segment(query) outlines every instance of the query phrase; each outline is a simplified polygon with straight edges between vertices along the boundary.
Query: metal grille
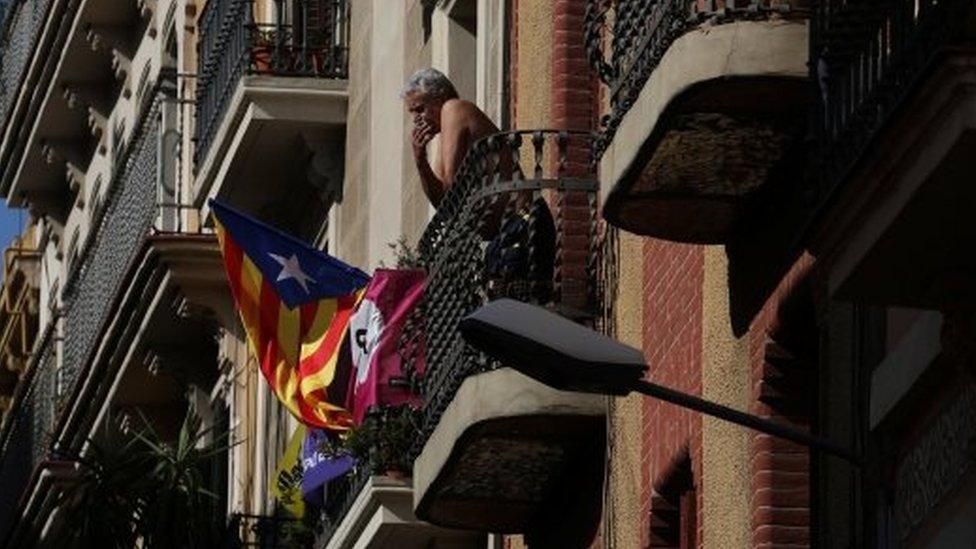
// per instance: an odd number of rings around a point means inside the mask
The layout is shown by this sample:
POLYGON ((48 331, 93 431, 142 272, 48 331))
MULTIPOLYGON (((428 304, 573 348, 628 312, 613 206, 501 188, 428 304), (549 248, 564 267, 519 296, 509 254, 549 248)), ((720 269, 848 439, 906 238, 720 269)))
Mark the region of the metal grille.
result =
POLYGON ((346 78, 348 65, 348 29, 349 21, 348 0, 274 0, 273 23, 254 22, 252 0, 211 0, 205 7, 200 19, 199 74, 196 109, 196 144, 195 157, 198 163, 207 153, 236 86, 244 74, 261 74, 326 78, 346 78))
POLYGON ((301 549, 312 546, 313 534, 299 519, 277 516, 241 514, 235 514, 230 517, 228 537, 224 546, 230 548, 301 549))
MULTIPOLYGON (((160 113, 164 102, 172 100, 165 92, 166 86, 162 82, 153 87, 154 102, 144 113, 121 159, 103 208, 93 221, 93 230, 75 271, 70 274, 62 293, 61 330, 63 334, 60 362, 56 350, 56 340, 53 336, 57 322, 52 321, 38 344, 38 357, 36 365, 22 382, 27 388, 23 398, 15 409, 11 428, 0 434, 0 485, 0 540, 5 519, 13 512, 31 474, 39 463, 48 458, 54 425, 75 388, 81 368, 99 342, 99 332, 121 287, 129 266, 148 236, 156 230, 160 212, 170 209, 183 210, 185 206, 160 202, 161 171, 157 168, 163 131, 160 113)), ((184 231, 179 222, 171 224, 168 230, 184 231)))
POLYGON ((11 526, 18 502, 36 466, 47 457, 51 439, 51 430, 59 402, 53 388, 56 371, 55 341, 49 328, 40 339, 35 349, 34 364, 28 367, 28 377, 23 380, 27 388, 17 408, 8 412, 11 416, 11 422, 0 443, 0 496, 0 540, 4 537, 11 526))
POLYGON ((417 369, 414 359, 422 351, 426 361, 420 388, 425 402, 421 438, 413 451, 418 454, 465 378, 498 366, 466 345, 458 329, 459 320, 489 300, 505 296, 540 303, 574 318, 592 320, 596 310, 597 223, 596 212, 597 179, 593 159, 593 138, 591 134, 542 130, 501 133, 476 142, 469 151, 451 187, 421 239, 418 252, 429 275, 423 303, 399 343, 408 368, 417 369), (491 248, 513 223, 524 223, 525 240, 510 244, 512 250, 520 246, 525 247, 524 268, 513 277, 498 277, 487 260, 491 248), (541 237, 550 209, 555 239, 549 250, 541 237))
POLYGON ((150 111, 130 146, 108 197, 103 216, 94 235, 90 238, 85 258, 63 292, 64 321, 64 338, 62 368, 62 377, 65 387, 73 387, 82 365, 95 345, 101 325, 112 305, 114 297, 126 272, 126 266, 131 262, 153 224, 156 211, 156 182, 159 129, 158 103, 150 111))
POLYGON ((51 440, 51 433, 56 413, 60 411, 60 407, 63 403, 56 389, 57 373, 57 359, 53 344, 46 344, 42 349, 37 372, 30 388, 30 402, 26 405, 32 410, 33 432, 31 457, 34 465, 46 458, 51 440))
POLYGON ((36 45, 41 33, 48 9, 51 0, 22 0, 7 8, 7 18, 4 22, 4 30, 3 41, 0 45, 0 121, 0 128, 5 127, 17 93, 22 88, 21 84, 25 70, 34 54, 36 45))
POLYGON ((714 0, 588 0, 585 15, 587 53, 593 67, 610 89, 610 113, 602 120, 605 129, 597 143, 597 154, 602 154, 623 118, 633 105, 645 84, 672 43, 682 35, 704 23, 714 25, 745 19, 763 19, 773 15, 806 17, 808 11, 788 3, 771 0, 750 0, 746 2, 718 2, 714 0))

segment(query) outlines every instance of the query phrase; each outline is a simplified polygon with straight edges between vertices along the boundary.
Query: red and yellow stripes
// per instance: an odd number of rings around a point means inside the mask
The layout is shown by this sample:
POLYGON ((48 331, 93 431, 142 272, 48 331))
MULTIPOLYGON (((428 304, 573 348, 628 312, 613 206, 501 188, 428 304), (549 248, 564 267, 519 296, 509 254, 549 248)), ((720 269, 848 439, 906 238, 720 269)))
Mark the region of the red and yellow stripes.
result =
POLYGON ((290 310, 282 301, 272 285, 227 233, 219 221, 215 221, 216 231, 225 262, 227 277, 253 352, 259 361, 262 373, 283 405, 303 423, 315 427, 333 430, 346 430, 353 424, 349 411, 327 401, 327 389, 335 378, 338 354, 348 328, 349 319, 363 292, 336 298, 321 299, 290 310))

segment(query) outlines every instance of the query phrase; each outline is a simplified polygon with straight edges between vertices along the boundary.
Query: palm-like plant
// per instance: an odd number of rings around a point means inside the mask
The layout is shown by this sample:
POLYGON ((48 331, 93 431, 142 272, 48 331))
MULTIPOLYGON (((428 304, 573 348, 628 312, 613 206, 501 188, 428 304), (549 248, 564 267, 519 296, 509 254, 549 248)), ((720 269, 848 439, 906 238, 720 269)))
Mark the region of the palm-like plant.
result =
POLYGON ((191 412, 186 415, 175 441, 165 441, 143 415, 143 429, 130 435, 114 430, 100 440, 91 442, 89 455, 77 459, 82 471, 80 479, 62 491, 60 502, 65 517, 70 547, 132 548, 137 542, 144 548, 216 547, 223 530, 223 511, 216 508, 218 497, 208 489, 207 477, 213 461, 226 451, 226 433, 215 436, 214 442, 206 443, 213 429, 202 429, 200 417, 191 412))
POLYGON ((228 448, 223 444, 228 434, 220 434, 213 443, 205 442, 214 429, 202 429, 200 417, 190 412, 185 418, 176 440, 172 443, 165 442, 144 418, 144 431, 135 434, 135 439, 143 444, 147 459, 151 466, 148 474, 151 490, 144 497, 142 517, 138 529, 145 547, 152 548, 187 547, 215 547, 222 531, 222 510, 215 509, 219 497, 208 489, 207 474, 214 459, 218 459, 228 448))
POLYGON ((68 484, 59 494, 59 504, 67 526, 64 541, 69 548, 103 547, 111 549, 127 549, 133 547, 137 537, 137 524, 140 519, 140 503, 145 487, 145 471, 149 464, 145 460, 145 454, 137 450, 134 440, 126 440, 113 436, 103 436, 97 441, 91 441, 89 455, 76 460, 80 468, 80 475, 78 481, 68 484))

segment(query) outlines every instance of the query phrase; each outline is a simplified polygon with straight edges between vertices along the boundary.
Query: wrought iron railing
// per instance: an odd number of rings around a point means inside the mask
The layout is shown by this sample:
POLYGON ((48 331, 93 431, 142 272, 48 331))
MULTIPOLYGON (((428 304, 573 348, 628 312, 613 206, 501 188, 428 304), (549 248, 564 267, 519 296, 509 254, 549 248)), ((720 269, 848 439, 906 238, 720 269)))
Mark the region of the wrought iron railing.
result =
POLYGON ((500 297, 511 297, 543 304, 574 318, 595 318, 597 311, 597 181, 593 151, 593 134, 556 131, 517 131, 494 135, 476 142, 468 153, 452 185, 422 237, 418 251, 428 274, 423 303, 400 339, 401 351, 409 365, 422 353, 425 358, 425 369, 420 385, 424 402, 421 439, 413 451, 418 452, 466 377, 498 366, 466 345, 459 333, 459 320, 485 302, 500 297))
POLYGON ((894 0, 860 3, 837 0, 821 0, 817 5, 811 40, 811 71, 820 88, 819 134, 820 198, 822 202, 834 187, 845 177, 887 120, 913 89, 930 64, 946 46, 960 39, 973 4, 968 0, 894 0))
POLYGON ((200 19, 199 65, 196 110, 196 142, 195 157, 198 163, 205 157, 237 84, 245 74, 263 74, 342 79, 347 77, 349 29, 349 0, 274 0, 271 23, 256 21, 253 0, 211 0, 206 5, 200 19))
POLYGON ((22 89, 24 74, 33 56, 52 0, 14 0, 7 5, 0 38, 0 133, 5 129, 17 93, 22 89))
POLYGON ((598 154, 602 154, 623 118, 633 105, 648 79, 674 41, 691 30, 705 24, 714 25, 745 19, 759 19, 771 17, 807 17, 806 1, 791 3, 772 0, 749 0, 738 2, 719 2, 715 0, 588 0, 585 16, 587 54, 594 69, 609 88, 610 112, 601 123, 606 127, 597 144, 598 154))
MULTIPOLYGON (((350 472, 328 482, 325 488, 325 502, 320 511, 315 545, 316 549, 324 548, 329 544, 341 523, 345 520, 354 503, 366 487, 371 478, 383 475, 389 475, 391 471, 398 471, 408 476, 412 463, 409 453, 416 427, 416 415, 410 407, 383 405, 370 408, 363 423, 355 427, 360 431, 354 435, 369 442, 368 455, 361 458, 357 457, 357 462, 350 472)), ((352 445, 358 448, 361 444, 352 445)))
POLYGON ((248 548, 273 549, 305 549, 311 547, 314 537, 313 532, 299 519, 274 515, 233 514, 230 518, 225 546, 229 549, 248 548))

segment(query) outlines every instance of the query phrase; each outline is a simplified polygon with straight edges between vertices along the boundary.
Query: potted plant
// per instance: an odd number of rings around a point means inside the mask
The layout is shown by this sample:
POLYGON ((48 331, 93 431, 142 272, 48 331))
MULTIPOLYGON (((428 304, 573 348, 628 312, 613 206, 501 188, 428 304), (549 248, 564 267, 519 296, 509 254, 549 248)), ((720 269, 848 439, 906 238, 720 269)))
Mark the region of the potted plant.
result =
POLYGON ((362 464, 367 464, 373 474, 383 474, 396 478, 409 477, 412 469, 411 450, 419 431, 419 411, 409 406, 381 406, 372 409, 361 424, 351 429, 347 434, 343 442, 344 447, 362 464))

